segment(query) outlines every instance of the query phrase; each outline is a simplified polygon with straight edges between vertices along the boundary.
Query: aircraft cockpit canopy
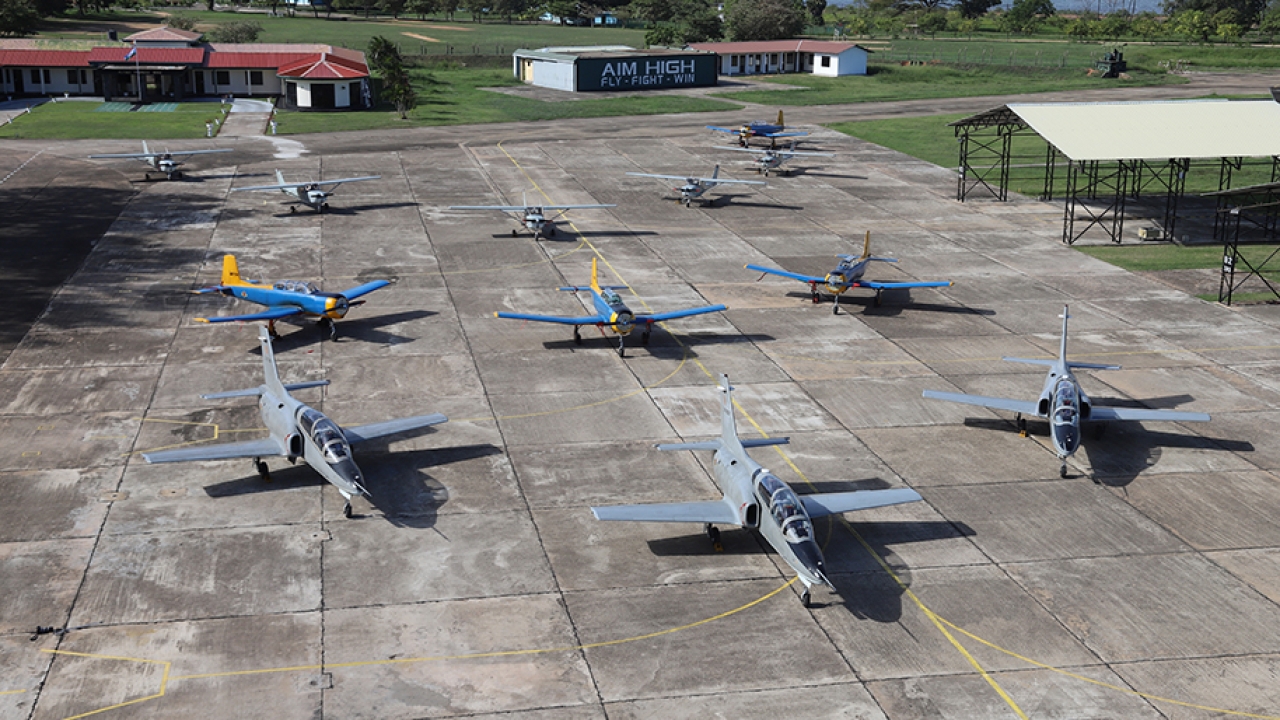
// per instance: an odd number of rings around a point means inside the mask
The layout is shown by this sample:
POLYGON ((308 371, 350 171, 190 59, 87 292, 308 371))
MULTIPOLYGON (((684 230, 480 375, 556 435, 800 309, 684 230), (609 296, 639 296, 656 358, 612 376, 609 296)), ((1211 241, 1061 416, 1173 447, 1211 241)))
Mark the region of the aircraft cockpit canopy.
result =
POLYGON ((601 296, 604 301, 611 306, 623 304, 619 295, 613 290, 605 288, 601 290, 601 296))
POLYGON ((299 419, 299 424, 301 428, 321 450, 326 461, 330 464, 336 464, 351 457, 347 441, 336 424, 318 411, 308 408, 303 411, 299 419))
POLYGON ((763 501, 789 543, 794 543, 811 540, 813 536, 813 528, 801 502, 791 489, 770 473, 762 469, 757 473, 757 494, 763 501))
POLYGON ((286 280, 274 283, 274 289, 311 295, 317 294, 319 291, 318 287, 312 282, 286 280))
POLYGON ((1055 396, 1054 422, 1058 424, 1074 423, 1077 410, 1078 400, 1077 390, 1073 382, 1063 380, 1057 385, 1055 396))

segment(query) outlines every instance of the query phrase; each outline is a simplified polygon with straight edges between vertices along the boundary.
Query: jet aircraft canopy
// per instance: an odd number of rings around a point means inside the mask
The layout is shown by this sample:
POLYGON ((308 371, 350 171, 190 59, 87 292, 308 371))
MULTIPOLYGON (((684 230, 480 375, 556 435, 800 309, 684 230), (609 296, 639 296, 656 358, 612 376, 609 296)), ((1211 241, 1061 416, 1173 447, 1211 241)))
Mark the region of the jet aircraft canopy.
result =
POLYGON ((300 416, 300 425, 303 430, 322 451, 325 459, 330 465, 335 465, 349 459, 351 455, 346 439, 336 424, 318 411, 307 407, 300 416))
POLYGON ((767 471, 761 470, 758 482, 758 493, 789 543, 797 543, 811 540, 813 536, 812 525, 798 498, 791 489, 767 471))
POLYGON ((273 289, 312 295, 319 293, 318 287, 312 282, 302 281, 285 280, 274 283, 273 289))

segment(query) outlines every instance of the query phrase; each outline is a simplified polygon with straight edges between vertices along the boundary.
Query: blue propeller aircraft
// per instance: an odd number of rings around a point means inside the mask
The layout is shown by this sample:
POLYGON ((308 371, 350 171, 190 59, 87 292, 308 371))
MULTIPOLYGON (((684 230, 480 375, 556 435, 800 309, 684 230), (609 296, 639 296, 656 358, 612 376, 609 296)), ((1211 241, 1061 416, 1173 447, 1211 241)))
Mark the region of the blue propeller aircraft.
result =
POLYGON ((853 287, 874 289, 876 293, 874 302, 877 307, 881 304, 881 291, 889 289, 925 288, 948 287, 952 285, 952 281, 890 282, 876 282, 862 279, 868 264, 873 261, 886 262, 898 262, 895 258, 877 257, 870 255, 870 232, 867 231, 864 241, 864 252, 860 257, 844 254, 836 255, 841 261, 838 266, 824 277, 799 274, 748 263, 744 268, 764 273, 795 279, 810 284, 812 303, 820 303, 819 284, 824 284, 826 290, 833 298, 833 313, 838 314, 840 295, 853 287))
POLYGON ((720 499, 708 501, 592 507, 593 514, 600 521, 677 522, 702 523, 715 548, 720 550, 718 524, 755 529, 796 573, 805 587, 800 598, 807 608, 810 603, 812 585, 832 585, 825 573, 823 554, 815 538, 812 520, 832 515, 917 501, 923 499, 915 490, 904 488, 798 495, 784 482, 747 455, 746 448, 788 444, 789 438, 758 438, 740 439, 737 432, 730 384, 726 374, 720 376, 722 432, 718 439, 702 442, 656 445, 660 451, 714 450, 714 478, 724 496, 720 499))
POLYGON ((636 325, 643 325, 642 343, 648 345, 653 323, 691 316, 723 311, 728 308, 723 304, 655 314, 636 314, 625 305, 616 291, 627 286, 602 286, 598 285, 597 258, 592 259, 591 285, 587 287, 582 286, 560 287, 559 291, 574 292, 591 292, 596 314, 582 317, 569 317, 501 312, 494 312, 495 317, 570 325, 574 326, 573 337, 575 343, 581 345, 580 326, 595 325, 604 334, 606 329, 618 335, 618 356, 625 356, 624 337, 629 334, 636 325))
POLYGON ((274 338, 280 337, 275 329, 275 320, 296 316, 318 317, 320 326, 328 328, 331 339, 337 336, 333 320, 344 317, 350 308, 365 303, 355 299, 391 284, 386 280, 377 280, 362 284, 340 293, 321 292, 313 283, 301 281, 280 281, 273 284, 259 284, 241 278, 235 256, 228 254, 223 259, 222 284, 193 291, 196 295, 217 293, 267 306, 270 310, 253 314, 195 318, 196 322, 213 323, 267 320, 269 335, 274 338))
POLYGON ((1117 408, 1094 405, 1084 392, 1071 369, 1119 370, 1121 366, 1068 361, 1066 355, 1067 342, 1068 306, 1064 306, 1060 351, 1057 359, 1032 359, 1004 357, 1004 361, 1050 367, 1038 401, 1028 401, 925 390, 923 396, 928 398, 1014 412, 1020 432, 1026 433, 1024 414, 1049 419, 1050 435, 1056 453, 1061 461, 1060 477, 1067 478, 1067 458, 1075 453, 1081 443, 1081 421, 1141 421, 1208 422, 1212 417, 1206 413, 1129 408, 1117 408))
POLYGON ((783 113, 780 109, 776 123, 769 123, 762 121, 752 121, 742 125, 738 128, 728 128, 709 125, 705 128, 718 132, 730 134, 737 136, 740 147, 749 147, 750 138, 755 136, 769 138, 771 142, 771 148, 776 148, 776 142, 778 138, 806 136, 810 133, 794 131, 786 133, 783 113))

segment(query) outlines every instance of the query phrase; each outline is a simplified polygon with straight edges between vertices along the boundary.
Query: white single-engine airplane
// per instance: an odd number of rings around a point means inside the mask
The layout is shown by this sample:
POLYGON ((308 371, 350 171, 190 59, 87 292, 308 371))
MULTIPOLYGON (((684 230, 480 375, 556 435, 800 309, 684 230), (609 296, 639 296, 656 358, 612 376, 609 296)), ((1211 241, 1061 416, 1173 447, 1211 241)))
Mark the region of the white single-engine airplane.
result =
POLYGON ((718 178, 720 167, 717 163, 712 175, 708 178, 627 172, 626 174, 632 176, 683 181, 682 185, 672 189, 680 193, 680 200, 686 207, 690 206, 693 200, 699 200, 712 205, 716 200, 704 198, 705 193, 712 188, 722 184, 767 185, 767 183, 760 181, 726 179, 718 178))
MULTIPOLYGON (((150 151, 146 141, 142 141, 143 153, 98 154, 87 156, 91 159, 116 158, 127 158, 140 160, 155 170, 165 174, 167 180, 172 180, 182 177, 182 172, 177 168, 185 163, 175 160, 175 157, 187 157, 197 155, 232 152, 231 148, 172 152, 166 149, 164 152, 150 151)), ((146 179, 151 180, 151 174, 147 172, 146 179)))
POLYGON ((767 178, 770 171, 777 171, 783 174, 789 174, 789 171, 781 170, 782 164, 796 157, 835 157, 834 153, 796 151, 794 141, 788 150, 760 149, 724 146, 715 146, 716 149, 751 153, 757 156, 755 160, 758 172, 767 178))
POLYGON ((720 380, 722 431, 720 439, 703 442, 656 445, 659 450, 714 450, 714 475, 724 497, 713 501, 591 507, 595 517, 604 521, 674 522, 703 523, 712 542, 719 548, 719 532, 715 525, 730 525, 756 529, 786 563, 794 569, 805 587, 800 599, 809 607, 812 585, 832 585, 825 573, 823 554, 815 538, 812 520, 830 515, 922 500, 916 491, 906 488, 798 495, 786 484, 747 455, 746 448, 786 444, 789 438, 740 439, 737 434, 731 390, 727 375, 721 374, 720 380))
POLYGON ((1061 462, 1060 477, 1067 477, 1067 458, 1075 453, 1081 443, 1081 421, 1141 421, 1208 422, 1212 418, 1205 413, 1094 406, 1072 373, 1073 369, 1119 370, 1121 366, 1068 361, 1066 357, 1068 307, 1064 306, 1060 351, 1057 359, 1031 359, 1004 357, 1004 361, 1046 366, 1050 368, 1038 401, 1033 402, 928 390, 923 391, 923 397, 1014 412, 1019 430, 1025 432, 1024 414, 1049 419, 1051 441, 1061 462))
POLYGON ((215 399, 257 396, 261 417, 270 434, 268 438, 203 447, 183 448, 142 453, 147 463, 158 463, 253 458, 254 467, 264 480, 269 479, 268 468, 262 457, 283 456, 293 463, 300 457, 327 481, 335 486, 346 500, 343 512, 347 518, 352 514, 351 497, 370 495, 362 484, 362 474, 353 459, 350 445, 447 422, 446 416, 437 413, 382 422, 343 429, 325 415, 293 398, 288 391, 329 385, 328 379, 284 385, 279 379, 270 337, 265 327, 260 327, 259 337, 262 352, 265 381, 260 387, 202 395, 202 399, 215 399))
POLYGON ((637 314, 627 307, 616 291, 626 286, 602 286, 598 284, 597 259, 593 256, 591 282, 590 286, 559 287, 559 291, 574 292, 591 292, 596 315, 577 317, 553 316, 521 313, 495 312, 497 318, 572 325, 574 343, 581 345, 580 327, 586 325, 596 325, 603 335, 607 329, 618 335, 618 356, 625 356, 624 338, 638 325, 643 326, 642 344, 648 344, 654 323, 691 316, 723 311, 728 308, 721 304, 662 313, 645 313, 637 314))
MULTIPOLYGON (((232 191, 261 191, 278 190, 296 199, 298 203, 305 204, 320 213, 329 208, 327 200, 341 184, 345 183, 376 180, 382 176, 367 176, 321 181, 306 181, 294 183, 286 182, 281 171, 277 169, 276 173, 279 183, 271 185, 256 186, 233 188, 232 191), (333 190, 327 190, 321 189, 328 186, 333 186, 333 190)), ((290 203, 290 213, 296 212, 296 204, 290 203)))
MULTIPOLYGON (((525 204, 518 206, 450 206, 449 210, 474 210, 497 211, 516 214, 518 219, 526 229, 532 232, 535 241, 540 237, 554 237, 556 232, 555 221, 569 210, 614 208, 615 204, 544 205, 540 206, 529 205, 525 198, 525 204), (548 211, 559 211, 555 216, 547 217, 548 211)), ((517 230, 513 229, 511 233, 513 238, 517 236, 517 230)))
POLYGON ((873 261, 886 262, 897 262, 896 258, 876 257, 870 254, 870 231, 864 237, 864 252, 860 257, 844 254, 835 256, 841 260, 838 266, 824 277, 810 276, 748 263, 744 268, 768 274, 799 280, 810 285, 812 302, 816 304, 820 301, 819 284, 824 284, 826 291, 833 297, 833 314, 838 314, 840 295, 849 289, 854 287, 874 289, 876 293, 874 303, 880 306, 882 290, 891 289, 930 288, 952 286, 952 281, 878 282, 862 279, 868 264, 873 261))

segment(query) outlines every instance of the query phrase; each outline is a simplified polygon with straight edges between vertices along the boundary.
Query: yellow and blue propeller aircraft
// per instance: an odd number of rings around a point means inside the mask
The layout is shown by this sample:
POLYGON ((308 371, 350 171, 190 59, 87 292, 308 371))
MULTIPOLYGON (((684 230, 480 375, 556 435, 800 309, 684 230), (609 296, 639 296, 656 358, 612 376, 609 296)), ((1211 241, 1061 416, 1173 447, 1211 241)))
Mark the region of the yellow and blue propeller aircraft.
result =
POLYGON ((867 231, 864 241, 864 252, 860 257, 844 254, 835 256, 841 260, 836 269, 824 276, 812 276, 751 264, 744 265, 746 269, 754 270, 766 274, 770 274, 802 281, 810 285, 812 302, 816 304, 820 302, 819 284, 824 285, 826 290, 833 298, 833 314, 839 314, 839 296, 852 287, 875 289, 875 305, 881 305, 881 291, 891 289, 950 287, 953 281, 891 282, 877 282, 862 279, 868 264, 873 261, 886 262, 898 262, 895 258, 877 257, 870 255, 870 232, 867 231))
POLYGON ((374 280, 338 293, 321 292, 312 282, 296 281, 279 281, 272 284, 260 284, 241 278, 234 255, 228 254, 223 259, 222 284, 193 291, 197 294, 220 294, 267 306, 270 310, 253 314, 194 318, 198 322, 213 323, 267 320, 270 337, 279 338, 274 325, 276 320, 297 316, 316 317, 323 328, 327 326, 331 339, 337 336, 333 320, 344 317, 350 308, 365 303, 356 299, 392 283, 386 280, 374 280))
POLYGON ((740 147, 749 147, 750 138, 759 136, 769 138, 771 142, 771 148, 776 148, 776 142, 778 138, 806 136, 810 133, 797 131, 786 132, 783 110, 779 110, 776 124, 763 121, 751 121, 736 128, 728 128, 709 125, 705 128, 718 132, 737 135, 740 147))
POLYGON ((642 343, 647 345, 654 323, 674 319, 722 311, 728 308, 724 305, 715 305, 656 314, 636 314, 626 306, 616 291, 627 286, 602 286, 598 284, 597 259, 593 257, 592 264, 591 286, 587 287, 582 286, 560 287, 559 291, 574 292, 591 292, 596 314, 582 317, 570 317, 501 312, 495 312, 495 317, 502 318, 572 325, 574 343, 581 345, 580 326, 596 325, 603 335, 607 329, 618 335, 618 356, 625 356, 624 338, 638 325, 643 325, 642 343))
MULTIPOLYGON (((282 172, 276 169, 278 184, 233 188, 232 191, 261 191, 278 190, 296 199, 297 203, 305 204, 320 213, 329 208, 327 200, 341 184, 346 183, 381 179, 381 176, 366 176, 320 181, 307 181, 291 183, 285 181, 282 172), (333 186, 333 190, 324 190, 329 186, 333 186)), ((296 203, 290 203, 290 213, 296 212, 296 203)))
POLYGON ((755 162, 757 169, 763 176, 768 177, 770 171, 775 171, 781 174, 789 174, 789 171, 782 170, 781 166, 786 162, 796 157, 835 157, 834 153, 799 151, 795 149, 796 143, 792 142, 790 148, 785 150, 770 149, 766 150, 749 148, 722 146, 713 146, 717 149, 756 154, 755 162))
MULTIPOLYGON (((232 152, 231 148, 173 152, 168 150, 162 151, 150 151, 146 141, 142 141, 143 153, 98 154, 87 156, 91 159, 120 158, 136 159, 145 163, 155 170, 164 174, 169 181, 182 177, 182 172, 177 168, 183 164, 174 157, 187 157, 197 155, 232 152)), ((151 173, 146 173, 146 179, 151 180, 151 173)))

